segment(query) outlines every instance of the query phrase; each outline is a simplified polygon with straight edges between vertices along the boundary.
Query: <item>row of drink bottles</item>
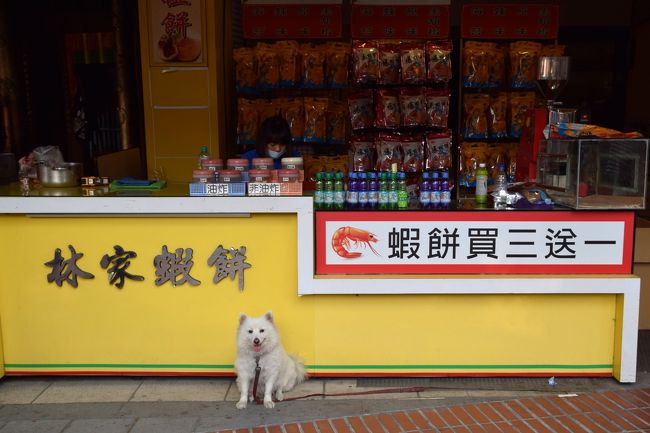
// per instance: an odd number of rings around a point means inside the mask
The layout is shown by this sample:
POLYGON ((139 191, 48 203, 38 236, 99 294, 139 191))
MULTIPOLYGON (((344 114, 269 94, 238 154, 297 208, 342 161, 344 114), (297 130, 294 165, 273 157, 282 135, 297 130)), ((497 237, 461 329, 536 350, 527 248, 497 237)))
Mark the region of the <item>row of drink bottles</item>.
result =
MULTIPOLYGON (((409 209, 409 195, 405 173, 400 171, 392 172, 350 172, 346 183, 342 172, 322 172, 317 173, 315 178, 314 204, 316 209, 378 209, 382 210, 403 209, 409 209)), ((418 195, 419 207, 424 208, 442 208, 450 206, 451 194, 449 188, 449 173, 445 171, 439 172, 422 172, 418 195)))

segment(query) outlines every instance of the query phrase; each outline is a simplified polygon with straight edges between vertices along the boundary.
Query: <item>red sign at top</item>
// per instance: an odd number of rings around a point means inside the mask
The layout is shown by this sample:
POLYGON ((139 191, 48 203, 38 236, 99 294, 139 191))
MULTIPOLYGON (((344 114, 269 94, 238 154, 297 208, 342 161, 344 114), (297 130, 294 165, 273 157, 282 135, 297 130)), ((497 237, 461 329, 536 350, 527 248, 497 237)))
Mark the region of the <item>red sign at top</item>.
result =
POLYGON ((559 26, 559 6, 544 4, 468 4, 463 6, 461 16, 461 37, 473 39, 553 39, 557 38, 559 26))
POLYGON ((329 39, 342 38, 342 9, 340 4, 243 4, 243 31, 245 39, 329 39))
POLYGON ((450 20, 449 5, 375 5, 353 4, 351 10, 351 34, 353 38, 358 39, 380 38, 385 39, 446 39, 449 35, 450 20))

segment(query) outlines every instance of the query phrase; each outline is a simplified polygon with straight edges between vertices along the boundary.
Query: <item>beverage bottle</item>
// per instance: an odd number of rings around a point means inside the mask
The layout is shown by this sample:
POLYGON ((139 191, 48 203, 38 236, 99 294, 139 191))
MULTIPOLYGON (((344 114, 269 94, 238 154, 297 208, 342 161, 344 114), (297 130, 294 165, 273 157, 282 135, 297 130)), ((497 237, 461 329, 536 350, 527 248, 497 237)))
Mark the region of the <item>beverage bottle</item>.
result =
POLYGON ((358 191, 358 208, 366 208, 368 205, 368 186, 366 172, 359 172, 358 175, 357 187, 358 191))
POLYGON ((390 172, 390 177, 388 183, 388 209, 396 209, 398 201, 397 178, 397 172, 395 171, 390 172))
POLYGON ((440 185, 440 206, 445 208, 450 206, 451 201, 451 195, 449 187, 449 173, 446 171, 442 171, 442 179, 440 185))
POLYGON ((319 171, 316 175, 315 183, 314 200, 314 205, 315 209, 322 209, 324 204, 324 192, 323 177, 324 173, 319 171))
POLYGON ((334 179, 333 173, 330 171, 326 173, 324 185, 324 209, 332 209, 334 204, 334 182, 333 177, 334 179))
POLYGON ((429 208, 431 204, 431 185, 429 172, 424 171, 422 174, 422 178, 420 186, 419 197, 420 208, 429 208))
POLYGON ((377 174, 374 172, 368 172, 369 179, 368 186, 368 207, 375 210, 378 206, 379 198, 379 185, 377 179, 377 174))
POLYGON ((398 209, 407 209, 409 204, 409 198, 406 181, 406 176, 404 172, 400 171, 397 175, 398 179, 397 186, 397 205, 398 209))
POLYGON ((345 205, 345 199, 346 197, 344 189, 343 178, 343 174, 341 171, 337 171, 335 175, 334 184, 334 197, 333 204, 334 209, 340 210, 344 209, 345 205))
POLYGON ((476 173, 476 182, 475 199, 476 203, 483 203, 483 204, 487 202, 487 189, 488 175, 485 163, 480 163, 476 173))
POLYGON ((507 192, 507 177, 505 171, 505 167, 503 163, 498 163, 498 170, 495 181, 495 186, 493 194, 495 207, 504 207, 506 206, 508 190, 507 192))
POLYGON ((348 179, 348 184, 346 198, 346 204, 349 209, 355 209, 358 205, 358 201, 357 178, 357 172, 349 172, 348 179))
POLYGON ((388 172, 379 172, 379 190, 378 205, 379 209, 384 210, 389 208, 389 202, 388 179, 388 172))
POLYGON ((431 207, 435 208, 440 206, 441 202, 441 183, 439 177, 439 173, 435 170, 432 174, 431 189, 431 207))
POLYGON ((199 169, 203 169, 202 163, 204 160, 208 160, 210 159, 210 155, 207 146, 201 146, 198 158, 197 168, 199 169))

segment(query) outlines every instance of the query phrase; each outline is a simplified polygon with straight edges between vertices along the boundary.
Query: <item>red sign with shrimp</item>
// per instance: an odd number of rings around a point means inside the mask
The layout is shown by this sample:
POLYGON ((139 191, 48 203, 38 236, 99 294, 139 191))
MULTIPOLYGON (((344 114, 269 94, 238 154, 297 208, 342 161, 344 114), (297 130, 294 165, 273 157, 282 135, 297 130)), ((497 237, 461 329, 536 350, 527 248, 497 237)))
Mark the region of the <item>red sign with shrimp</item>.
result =
POLYGON ((316 274, 536 274, 543 273, 566 274, 630 274, 632 269, 634 211, 611 212, 591 211, 532 212, 528 211, 507 212, 497 211, 465 212, 442 211, 420 212, 416 211, 394 212, 331 212, 321 211, 316 213, 316 274))

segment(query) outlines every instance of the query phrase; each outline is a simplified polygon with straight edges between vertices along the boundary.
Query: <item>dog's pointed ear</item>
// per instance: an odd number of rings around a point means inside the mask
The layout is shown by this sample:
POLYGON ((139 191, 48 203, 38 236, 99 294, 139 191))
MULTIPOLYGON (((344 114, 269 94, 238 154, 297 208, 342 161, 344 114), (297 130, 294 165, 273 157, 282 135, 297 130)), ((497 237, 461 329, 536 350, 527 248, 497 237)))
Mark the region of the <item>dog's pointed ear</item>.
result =
POLYGON ((273 315, 271 310, 269 310, 265 315, 265 317, 269 322, 274 323, 273 315))
POLYGON ((242 313, 240 313, 239 320, 239 326, 241 326, 243 324, 247 317, 246 314, 242 313))

